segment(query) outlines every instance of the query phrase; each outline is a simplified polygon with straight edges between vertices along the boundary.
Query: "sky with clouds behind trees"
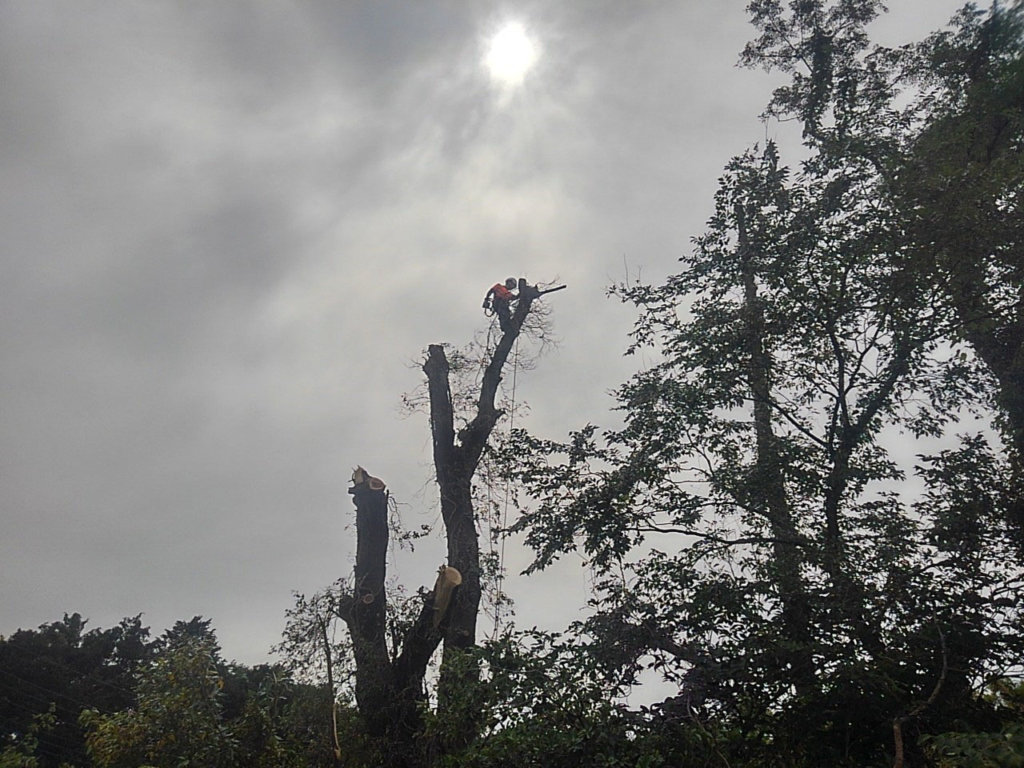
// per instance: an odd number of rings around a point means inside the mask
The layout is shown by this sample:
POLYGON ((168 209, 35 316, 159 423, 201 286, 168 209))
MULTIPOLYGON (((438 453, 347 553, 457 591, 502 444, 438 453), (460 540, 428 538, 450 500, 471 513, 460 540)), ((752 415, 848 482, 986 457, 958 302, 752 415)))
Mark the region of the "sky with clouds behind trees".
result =
MULTIPOLYGON (((758 120, 776 78, 735 64, 751 33, 742 2, 454 2, 156 2, 43 0, 0 4, 0 496, 2 505, 0 635, 79 612, 100 628, 140 612, 155 632, 198 614, 212 619, 227 657, 251 664, 263 661, 279 637, 293 591, 312 592, 351 572, 355 540, 347 478, 358 463, 385 480, 410 528, 438 521, 427 418, 402 412, 401 395, 417 388, 428 343, 463 344, 487 332, 480 303, 489 285, 510 275, 570 286, 549 299, 557 345, 517 379, 517 400, 530 405, 516 424, 553 439, 585 423, 614 424, 609 393, 645 360, 622 357, 634 314, 604 293, 615 281, 664 279, 710 214, 717 178, 728 159, 766 138, 780 141, 784 162, 797 163, 795 128, 758 120), (495 79, 485 64, 490 40, 511 21, 520 24, 537 57, 519 83, 495 79)), ((580 613, 586 598, 586 568, 570 558, 540 576, 517 577, 529 556, 512 540, 505 556, 520 624, 559 629, 580 613)), ((941 26, 962 3, 949 0, 896 0, 874 30, 881 43, 910 42, 941 26)), ((439 533, 392 557, 391 572, 411 590, 430 583, 445 550, 439 533)))

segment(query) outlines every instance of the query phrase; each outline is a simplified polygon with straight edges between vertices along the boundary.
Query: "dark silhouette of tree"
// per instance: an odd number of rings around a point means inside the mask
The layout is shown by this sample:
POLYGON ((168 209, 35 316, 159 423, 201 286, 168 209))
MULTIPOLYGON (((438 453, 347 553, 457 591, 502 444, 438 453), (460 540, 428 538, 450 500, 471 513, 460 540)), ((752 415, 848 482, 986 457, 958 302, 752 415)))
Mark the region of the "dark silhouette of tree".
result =
POLYGON ((456 431, 455 412, 449 379, 450 365, 442 345, 430 345, 423 369, 427 376, 434 464, 440 496, 441 512, 446 532, 448 563, 459 571, 463 581, 455 594, 445 632, 439 698, 439 705, 442 710, 449 705, 453 687, 460 688, 467 684, 464 665, 451 664, 452 657, 476 644, 476 627, 481 598, 481 572, 480 549, 472 489, 472 482, 494 428, 503 413, 495 404, 503 370, 535 302, 541 295, 537 289, 520 279, 517 299, 510 321, 500 337, 485 367, 474 414, 465 426, 456 431), (455 668, 463 672, 452 678, 455 668))
POLYGON ((16 744, 30 733, 37 718, 49 714, 46 728, 35 728, 36 756, 42 768, 56 768, 63 763, 78 765, 86 762, 84 735, 78 723, 79 714, 86 708, 112 712, 131 706, 134 700, 132 692, 135 672, 152 657, 153 647, 148 628, 143 627, 139 616, 124 619, 118 626, 105 630, 86 630, 87 620, 76 612, 57 622, 45 624, 34 630, 20 629, 6 639, 0 639, 0 743, 16 744))
POLYGON ((876 174, 827 154, 813 157, 793 176, 771 147, 736 158, 725 171, 708 228, 678 273, 659 286, 637 285, 618 291, 640 309, 633 348, 654 346, 660 361, 619 388, 625 427, 601 436, 590 426, 561 444, 517 434, 509 460, 537 505, 515 524, 538 553, 533 568, 545 567, 562 553, 581 547, 597 575, 596 614, 580 627, 609 678, 626 687, 648 666, 677 684, 691 722, 755 733, 734 756, 756 762, 786 753, 798 765, 864 765, 899 759, 921 764, 918 733, 991 723, 991 708, 974 694, 978 681, 1001 673, 1024 649, 1018 631, 1023 579, 1012 558, 1005 520, 1010 489, 1005 463, 978 438, 957 438, 946 429, 962 407, 984 408, 986 390, 977 377, 963 377, 946 317, 935 310, 934 291, 920 282, 902 284, 909 245, 900 237, 901 208, 879 203, 876 174), (908 441, 938 435, 959 447, 907 466, 908 441), (908 472, 916 472, 925 491, 917 497, 901 493, 908 472), (950 530, 979 532, 960 541, 950 530))
POLYGON ((473 481, 503 411, 498 402, 503 371, 521 333, 545 330, 545 312, 535 304, 543 292, 523 281, 520 285, 511 316, 493 347, 486 349, 478 392, 469 399, 452 381, 452 363, 444 345, 429 345, 423 366, 435 472, 446 539, 446 564, 440 568, 435 586, 418 601, 397 602, 386 590, 386 560, 391 532, 388 517, 389 497, 385 482, 358 467, 350 490, 356 509, 357 548, 352 587, 339 583, 336 588, 308 600, 300 595, 280 650, 303 664, 325 662, 332 678, 352 680, 351 690, 367 732, 375 741, 379 760, 386 765, 409 766, 424 764, 429 756, 457 750, 476 734, 478 714, 469 706, 480 672, 469 651, 475 648, 482 591, 482 568, 473 481), (443 645, 437 696, 439 714, 458 725, 429 740, 422 739, 427 698, 424 680, 432 656, 443 645), (336 615, 346 623, 350 641, 340 648, 332 648, 326 629, 336 615))
POLYGON ((907 289, 927 296, 944 324, 947 339, 965 340, 995 385, 994 398, 1002 413, 999 421, 1014 467, 1014 502, 1005 506, 1024 552, 1024 345, 1024 83, 1024 2, 994 2, 988 12, 967 4, 950 27, 916 44, 894 49, 871 45, 865 27, 882 9, 877 0, 831 3, 819 1, 797 3, 757 2, 750 6, 759 37, 747 46, 742 61, 787 73, 791 80, 776 91, 768 113, 800 122, 816 163, 825 163, 871 180, 879 206, 890 211, 894 253, 894 296, 907 289))

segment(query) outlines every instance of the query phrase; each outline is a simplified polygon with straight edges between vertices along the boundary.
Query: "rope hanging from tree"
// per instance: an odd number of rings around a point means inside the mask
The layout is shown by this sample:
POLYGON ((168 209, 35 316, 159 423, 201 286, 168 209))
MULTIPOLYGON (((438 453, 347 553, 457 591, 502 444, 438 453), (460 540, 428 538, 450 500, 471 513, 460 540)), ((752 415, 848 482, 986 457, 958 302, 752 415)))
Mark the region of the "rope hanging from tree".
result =
MULTIPOLYGON (((501 612, 502 586, 504 574, 504 567, 507 521, 510 496, 510 481, 506 476, 505 481, 504 499, 499 536, 500 543, 499 547, 496 582, 495 605, 495 620, 494 633, 496 637, 499 632, 501 623, 501 612)), ((517 336, 514 350, 512 372, 512 383, 510 399, 508 435, 510 439, 514 427, 519 340, 517 336)))

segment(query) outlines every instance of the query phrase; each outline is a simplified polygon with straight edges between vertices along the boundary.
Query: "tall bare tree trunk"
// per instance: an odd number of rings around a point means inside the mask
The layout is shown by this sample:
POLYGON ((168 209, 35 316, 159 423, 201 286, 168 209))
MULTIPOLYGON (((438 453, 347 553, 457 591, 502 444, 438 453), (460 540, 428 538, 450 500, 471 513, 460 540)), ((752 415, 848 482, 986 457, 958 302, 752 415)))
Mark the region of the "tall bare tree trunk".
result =
POLYGON ((371 489, 365 480, 351 488, 357 510, 357 551, 354 592, 346 618, 349 625, 357 670, 356 683, 356 699, 371 734, 381 737, 388 729, 386 713, 394 688, 385 639, 386 606, 385 585, 387 544, 389 535, 387 521, 387 492, 383 489, 371 489))
MULTIPOLYGON (((494 406, 503 368, 534 302, 540 294, 536 288, 521 283, 515 310, 486 366, 473 420, 456 433, 454 408, 449 381, 450 366, 442 345, 430 345, 423 369, 427 377, 435 470, 440 493, 442 517, 446 529, 448 567, 442 567, 434 592, 430 592, 415 623, 404 638, 398 656, 390 658, 385 638, 387 626, 385 579, 389 533, 387 515, 388 496, 384 483, 357 468, 350 491, 357 510, 357 543, 354 592, 341 600, 338 612, 350 629, 356 665, 356 702, 369 734, 381 745, 388 768, 416 768, 428 762, 425 749, 416 742, 422 730, 422 705, 425 701, 424 678, 429 660, 443 639, 444 645, 438 707, 443 711, 480 680, 477 669, 458 661, 459 652, 474 647, 481 594, 480 546, 471 491, 473 478, 489 438, 503 412, 494 406), (444 602, 434 599, 444 590, 444 602)), ((443 751, 469 741, 476 732, 476 722, 470 717, 453 743, 439 745, 443 751)))
POLYGON ((458 653, 475 645, 477 619, 481 597, 480 549, 471 490, 473 478, 490 435, 503 412, 496 408, 495 401, 504 367, 534 300, 540 295, 536 288, 521 284, 515 310, 485 369, 474 418, 456 434, 449 377, 450 367, 442 345, 430 345, 423 369, 427 377, 435 470, 439 488, 442 517, 446 529, 449 564, 461 571, 463 581, 454 598, 444 639, 444 651, 439 689, 439 709, 444 710, 451 706, 460 689, 474 684, 478 678, 476 672, 455 661, 458 653))

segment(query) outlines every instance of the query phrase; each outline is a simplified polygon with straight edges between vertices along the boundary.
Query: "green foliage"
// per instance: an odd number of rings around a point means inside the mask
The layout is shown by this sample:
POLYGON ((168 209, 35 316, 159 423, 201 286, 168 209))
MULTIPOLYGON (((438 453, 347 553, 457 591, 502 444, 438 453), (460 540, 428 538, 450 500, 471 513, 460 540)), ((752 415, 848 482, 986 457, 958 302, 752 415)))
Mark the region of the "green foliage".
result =
POLYGON ((1024 765, 1024 724, 1016 724, 999 733, 950 733, 929 737, 925 740, 928 750, 939 768, 1018 768, 1024 765))
MULTIPOLYGON (((936 316, 945 324, 947 337, 965 338, 997 384, 996 397, 1004 419, 999 425, 1017 459, 1019 476, 1024 449, 1024 280, 1021 255, 1024 212, 1024 2, 993 2, 986 12, 969 3, 954 18, 950 27, 914 44, 895 49, 869 45, 865 27, 881 5, 870 0, 836 2, 751 3, 752 18, 761 35, 744 50, 743 62, 788 73, 790 82, 776 91, 768 113, 803 124, 806 144, 815 153, 806 165, 868 174, 880 208, 889 209, 902 253, 900 265, 905 285, 929 291, 936 316)), ((1024 508, 1010 510, 1024 544, 1024 508)))
POLYGON ((43 768, 57 768, 61 763, 82 764, 86 758, 83 733, 78 723, 79 713, 86 707, 109 712, 131 705, 133 674, 152 652, 149 630, 141 625, 140 616, 126 619, 111 629, 86 630, 87 621, 77 613, 64 616, 61 621, 43 625, 35 630, 19 630, 0 643, 0 743, 37 760, 43 768), (40 717, 46 721, 46 729, 40 730, 40 717))
POLYGON ((321 687, 296 684, 282 667, 276 666, 259 666, 251 669, 232 667, 225 681, 224 713, 237 746, 234 764, 240 766, 259 766, 289 768, 306 768, 314 766, 356 766, 350 759, 362 739, 353 724, 354 709, 339 707, 339 739, 345 746, 341 763, 335 762, 332 750, 331 721, 329 697, 321 687), (236 702, 233 706, 230 701, 233 694, 236 702))
POLYGON ((87 711, 82 716, 82 722, 88 728, 87 745, 94 764, 103 768, 127 768, 140 765, 160 767, 193 765, 214 767, 230 765, 238 742, 221 721, 221 695, 223 681, 216 668, 216 647, 208 637, 175 637, 166 650, 139 676, 136 707, 108 715, 87 711))
POLYGON ((80 717, 87 730, 87 743, 92 763, 100 768, 197 765, 211 768, 243 766, 295 768, 334 765, 330 744, 330 703, 320 688, 295 684, 280 667, 259 666, 252 669, 223 663, 209 620, 195 619, 178 624, 159 639, 160 653, 139 673, 135 687, 135 706, 106 715, 89 709, 80 717))
POLYGON ((6 745, 0 753, 0 768, 39 768, 40 762, 36 755, 39 745, 39 735, 51 732, 57 722, 54 713, 55 708, 52 704, 50 710, 46 713, 34 716, 32 723, 25 734, 12 744, 6 745))
POLYGON ((730 762, 771 765, 782 754, 811 765, 864 765, 893 761, 893 722, 903 725, 905 763, 924 760, 915 740, 922 733, 988 731, 997 718, 993 703, 975 694, 988 679, 1020 666, 1022 575, 1014 549, 1021 499, 1013 430, 1021 345, 1020 200, 1020 111, 1014 109, 1020 60, 1020 9, 961 14, 956 32, 895 51, 871 45, 864 29, 881 4, 862 2, 756 2, 749 7, 761 34, 743 58, 788 72, 792 81, 775 93, 770 112, 800 119, 811 155, 796 173, 783 166, 773 145, 745 153, 727 166, 707 229, 678 273, 659 286, 636 285, 616 291, 640 310, 631 350, 652 347, 659 360, 618 390, 625 427, 604 433, 589 425, 561 443, 517 435, 502 458, 534 502, 515 525, 538 554, 531 569, 544 568, 565 552, 581 549, 598 575, 587 650, 609 679, 628 685, 648 667, 670 682, 730 740, 730 762), (927 199, 929 185, 941 184, 950 201, 959 196, 948 171, 974 168, 958 156, 964 130, 998 139, 961 212, 981 203, 988 213, 954 239, 942 208, 927 199), (956 435, 952 427, 966 410, 999 424, 990 407, 994 396, 1007 418, 1009 452, 994 450, 985 437, 956 435), (913 462, 939 439, 951 448, 913 462), (970 259, 954 248, 969 238, 970 259))
POLYGON ((343 700, 351 701, 354 697, 352 680, 354 673, 351 644, 347 632, 337 630, 339 603, 352 593, 350 579, 340 579, 332 585, 308 597, 304 594, 295 594, 295 604, 286 611, 286 624, 281 642, 274 649, 284 660, 285 665, 296 679, 315 685, 327 685, 327 656, 329 652, 334 677, 343 700), (325 623, 329 631, 329 646, 325 647, 323 636, 325 623))
POLYGON ((1004 724, 1000 731, 987 733, 965 732, 949 732, 926 737, 922 740, 928 754, 939 768, 1011 768, 1024 765, 1024 684, 1011 684, 1002 679, 994 683, 989 694, 986 698, 997 707, 1004 724))
POLYGON ((305 767, 335 765, 330 743, 330 702, 323 690, 297 683, 281 668, 265 666, 250 668, 223 662, 210 621, 198 617, 178 623, 155 640, 136 616, 109 630, 85 630, 86 622, 76 613, 35 630, 20 630, 0 642, 0 711, 3 739, 0 745, 0 765, 49 767, 101 765, 134 765, 147 760, 151 765, 199 763, 215 752, 224 765, 305 767), (90 761, 86 741, 96 751, 90 761))
POLYGON ((448 728, 457 730, 462 717, 471 710, 482 728, 479 737, 464 749, 444 757, 438 764, 452 768, 486 768, 506 765, 548 767, 588 765, 599 766, 664 766, 709 764, 717 750, 713 736, 693 720, 681 724, 678 712, 631 712, 614 697, 617 686, 608 682, 591 654, 577 642, 536 630, 502 637, 456 662, 480 666, 485 672, 481 682, 455 695, 456 708, 429 718, 425 740, 444 740, 448 728))

